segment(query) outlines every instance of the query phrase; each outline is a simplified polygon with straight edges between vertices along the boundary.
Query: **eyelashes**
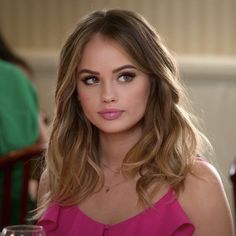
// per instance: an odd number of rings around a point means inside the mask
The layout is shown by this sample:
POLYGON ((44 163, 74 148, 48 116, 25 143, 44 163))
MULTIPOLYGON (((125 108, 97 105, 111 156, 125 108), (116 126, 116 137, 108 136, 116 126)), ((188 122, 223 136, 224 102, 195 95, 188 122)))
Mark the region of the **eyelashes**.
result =
MULTIPOLYGON (((123 83, 131 82, 136 76, 137 75, 133 72, 124 72, 120 73, 117 77, 117 81, 123 83)), ((100 80, 98 76, 92 75, 88 75, 81 79, 81 80, 84 84, 89 86, 90 85, 95 85, 100 83, 100 80)))
POLYGON ((98 78, 95 76, 86 76, 86 77, 82 79, 82 82, 86 85, 91 85, 95 84, 99 82, 98 78))
POLYGON ((122 73, 122 74, 118 76, 118 80, 121 82, 129 82, 133 80, 135 78, 136 74, 132 72, 126 72, 122 73))

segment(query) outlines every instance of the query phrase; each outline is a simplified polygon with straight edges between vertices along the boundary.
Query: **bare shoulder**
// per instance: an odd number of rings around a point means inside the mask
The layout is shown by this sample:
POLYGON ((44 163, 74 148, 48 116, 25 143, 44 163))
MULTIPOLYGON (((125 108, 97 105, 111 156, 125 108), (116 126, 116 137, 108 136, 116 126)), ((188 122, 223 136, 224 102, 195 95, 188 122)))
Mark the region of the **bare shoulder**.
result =
POLYGON ((48 180, 48 176, 46 171, 44 171, 41 176, 40 179, 39 187, 38 190, 37 205, 39 206, 41 202, 42 196, 43 196, 47 193, 48 189, 48 184, 49 186, 48 180))
POLYGON ((229 236, 233 236, 233 228, 232 217, 227 199, 221 179, 216 169, 210 164, 204 161, 196 161, 196 162, 193 168, 193 174, 188 174, 185 181, 185 187, 179 198, 180 203, 194 225, 195 225, 196 229, 194 236, 208 235, 209 236, 223 236, 221 235, 229 236))

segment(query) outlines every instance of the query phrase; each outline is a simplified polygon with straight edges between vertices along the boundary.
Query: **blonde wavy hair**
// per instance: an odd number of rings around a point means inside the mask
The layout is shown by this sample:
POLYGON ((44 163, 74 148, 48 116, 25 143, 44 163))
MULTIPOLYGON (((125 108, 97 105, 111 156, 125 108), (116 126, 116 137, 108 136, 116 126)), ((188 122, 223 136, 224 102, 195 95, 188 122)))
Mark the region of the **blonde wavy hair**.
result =
POLYGON ((164 184, 169 184, 177 193, 183 186, 185 178, 191 170, 197 154, 201 153, 201 144, 206 140, 193 123, 193 118, 186 109, 184 91, 180 83, 176 63, 164 45, 158 34, 143 17, 136 13, 130 11, 113 9, 105 11, 95 11, 83 18, 66 41, 61 51, 57 85, 55 94, 56 110, 52 127, 52 131, 46 156, 46 167, 45 172, 49 182, 49 188, 41 207, 44 211, 49 203, 55 201, 63 205, 78 204, 92 194, 96 186, 104 181, 97 149, 99 141, 97 128, 90 123, 85 116, 79 102, 76 90, 77 70, 86 43, 97 33, 115 41, 122 46, 140 70, 148 74, 151 82, 151 91, 143 122, 143 135, 128 153, 123 162, 123 170, 131 175, 141 174, 136 185, 136 190, 141 203, 150 205, 151 197, 147 194, 149 187, 155 183, 155 190, 157 190, 164 184))

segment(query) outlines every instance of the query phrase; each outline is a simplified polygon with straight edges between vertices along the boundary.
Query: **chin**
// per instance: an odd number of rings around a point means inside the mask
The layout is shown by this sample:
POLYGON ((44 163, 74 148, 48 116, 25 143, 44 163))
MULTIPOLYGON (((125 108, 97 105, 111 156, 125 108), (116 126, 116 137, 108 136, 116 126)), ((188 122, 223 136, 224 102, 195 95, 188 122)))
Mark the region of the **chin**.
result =
POLYGON ((115 124, 110 127, 98 127, 99 131, 104 134, 126 134, 132 132, 136 133, 135 132, 135 131, 140 130, 141 126, 140 125, 126 126, 125 128, 123 124, 122 127, 118 125, 115 125, 115 124))

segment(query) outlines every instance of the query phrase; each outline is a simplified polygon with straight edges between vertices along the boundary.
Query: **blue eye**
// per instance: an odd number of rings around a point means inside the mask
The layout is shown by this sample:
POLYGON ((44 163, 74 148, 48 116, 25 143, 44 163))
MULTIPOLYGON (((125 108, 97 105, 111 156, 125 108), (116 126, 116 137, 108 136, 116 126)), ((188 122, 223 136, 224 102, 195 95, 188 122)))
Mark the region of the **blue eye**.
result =
POLYGON ((129 82, 133 80, 136 75, 134 74, 136 73, 127 72, 125 73, 124 73, 120 75, 119 74, 118 80, 121 82, 129 82))
POLYGON ((86 77, 83 79, 82 80, 85 85, 93 85, 98 83, 99 82, 98 78, 97 78, 93 76, 89 76, 87 77, 86 77))

